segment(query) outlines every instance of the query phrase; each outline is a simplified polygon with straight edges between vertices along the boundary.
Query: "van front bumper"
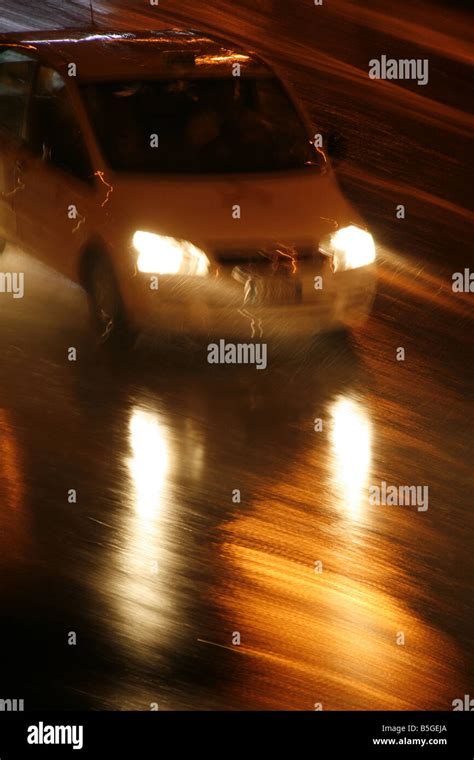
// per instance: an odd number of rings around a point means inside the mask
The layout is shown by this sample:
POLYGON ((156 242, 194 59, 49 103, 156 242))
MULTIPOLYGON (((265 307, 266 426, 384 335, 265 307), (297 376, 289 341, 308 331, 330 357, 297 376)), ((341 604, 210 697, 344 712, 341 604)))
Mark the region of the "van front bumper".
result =
POLYGON ((272 274, 249 276, 247 280, 235 272, 235 267, 220 267, 216 274, 205 277, 157 276, 150 274, 137 273, 127 285, 124 299, 129 318, 141 329, 218 337, 237 337, 241 338, 280 337, 295 335, 307 336, 362 324, 370 313, 376 290, 376 265, 333 273, 328 260, 324 259, 317 268, 309 262, 301 265, 296 273, 283 276, 272 274))

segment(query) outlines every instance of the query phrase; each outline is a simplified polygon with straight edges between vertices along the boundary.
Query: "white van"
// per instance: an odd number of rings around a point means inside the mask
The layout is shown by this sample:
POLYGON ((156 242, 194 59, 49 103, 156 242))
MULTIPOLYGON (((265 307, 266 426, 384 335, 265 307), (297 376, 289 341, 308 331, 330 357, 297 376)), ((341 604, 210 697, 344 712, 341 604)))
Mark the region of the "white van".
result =
POLYGON ((341 192, 330 163, 327 140, 321 147, 301 107, 270 66, 257 56, 192 30, 151 33, 61 32, 0 36, 0 246, 11 241, 82 285, 88 293, 95 324, 102 339, 128 344, 144 326, 158 330, 245 337, 316 333, 360 324, 370 311, 375 289, 375 245, 361 218, 341 192))

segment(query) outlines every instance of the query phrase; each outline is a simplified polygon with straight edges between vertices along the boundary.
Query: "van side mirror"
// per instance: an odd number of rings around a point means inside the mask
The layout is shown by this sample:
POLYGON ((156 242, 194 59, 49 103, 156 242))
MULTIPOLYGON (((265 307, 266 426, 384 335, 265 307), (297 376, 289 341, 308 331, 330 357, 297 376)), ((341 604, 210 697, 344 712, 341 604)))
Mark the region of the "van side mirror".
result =
POLYGON ((337 163, 347 158, 348 152, 348 144, 346 138, 337 131, 332 131, 327 135, 326 142, 327 152, 333 163, 337 163))
POLYGON ((47 143, 43 142, 42 145, 42 153, 41 157, 43 162, 46 163, 52 162, 51 161, 52 146, 48 145, 47 143))

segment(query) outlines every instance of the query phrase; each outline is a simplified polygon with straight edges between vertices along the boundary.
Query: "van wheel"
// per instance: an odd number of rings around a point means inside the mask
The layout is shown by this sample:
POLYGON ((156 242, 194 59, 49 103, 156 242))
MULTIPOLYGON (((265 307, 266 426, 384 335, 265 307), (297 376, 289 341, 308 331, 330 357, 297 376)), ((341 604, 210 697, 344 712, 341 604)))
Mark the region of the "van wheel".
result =
POLYGON ((98 255, 90 262, 86 276, 86 288, 88 295, 92 325, 100 344, 123 349, 132 348, 137 338, 137 332, 127 319, 113 268, 107 257, 103 255, 98 255))
POLYGON ((7 240, 5 238, 1 238, 0 236, 0 254, 2 254, 3 253, 5 249, 7 244, 7 240))

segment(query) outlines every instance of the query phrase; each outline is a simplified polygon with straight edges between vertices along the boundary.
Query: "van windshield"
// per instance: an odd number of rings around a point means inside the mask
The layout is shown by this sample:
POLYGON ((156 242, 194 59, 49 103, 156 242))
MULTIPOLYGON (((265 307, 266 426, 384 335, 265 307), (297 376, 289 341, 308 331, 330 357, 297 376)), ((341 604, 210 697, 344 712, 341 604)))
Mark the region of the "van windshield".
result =
POLYGON ((82 85, 83 98, 105 159, 111 168, 118 171, 204 174, 209 173, 225 173, 270 172, 296 169, 302 167, 321 167, 324 160, 311 143, 305 126, 297 110, 277 78, 269 77, 220 77, 89 83, 82 85))

